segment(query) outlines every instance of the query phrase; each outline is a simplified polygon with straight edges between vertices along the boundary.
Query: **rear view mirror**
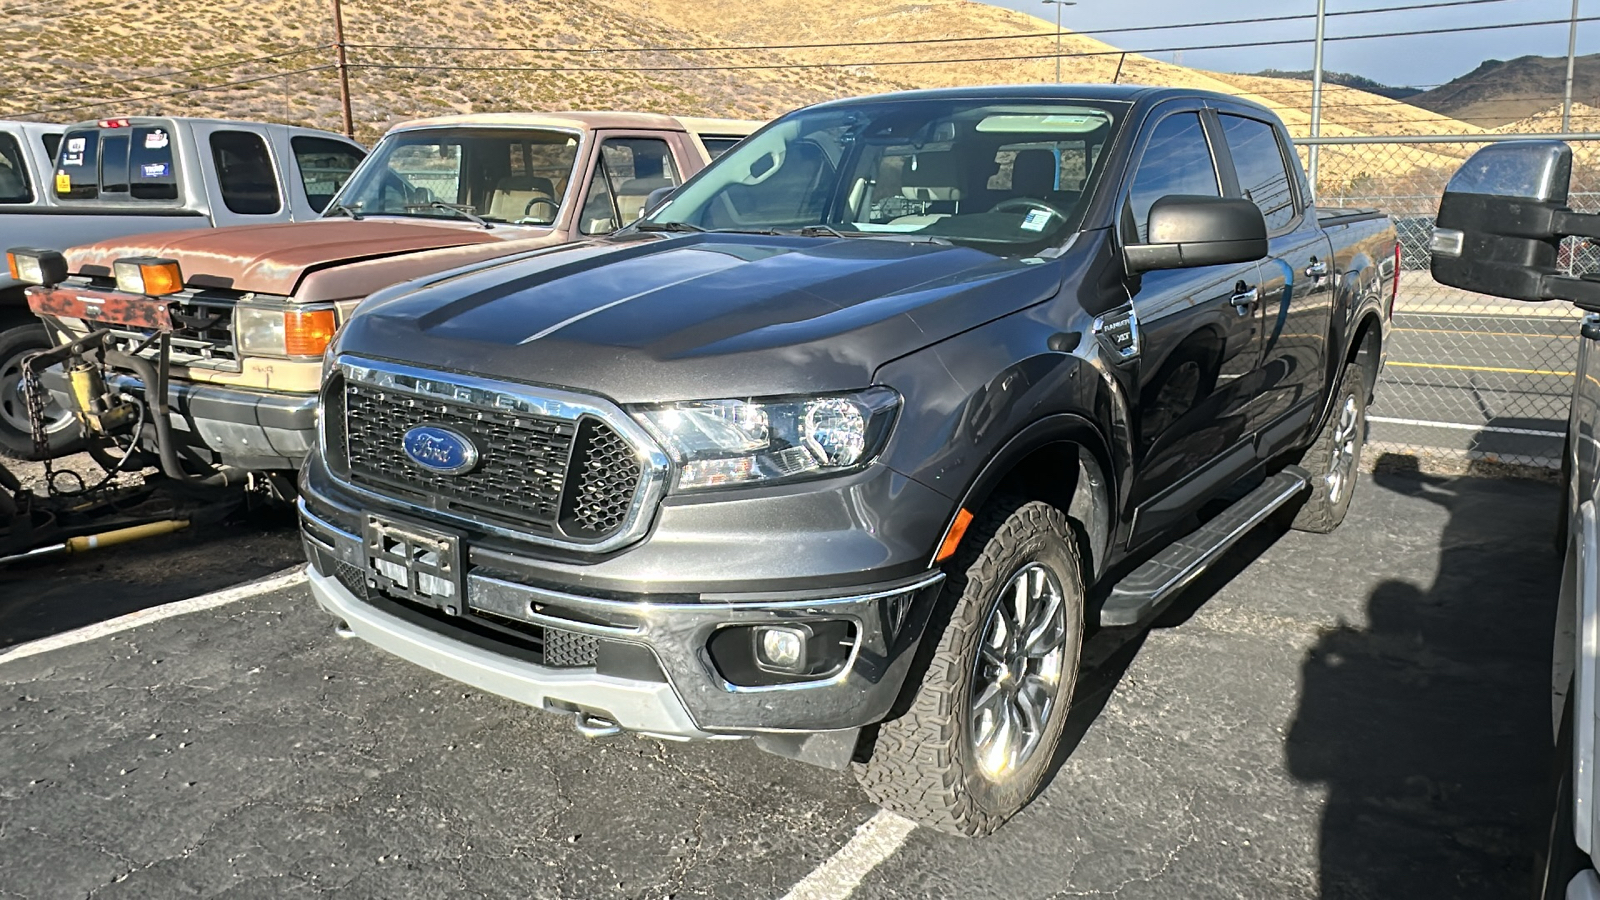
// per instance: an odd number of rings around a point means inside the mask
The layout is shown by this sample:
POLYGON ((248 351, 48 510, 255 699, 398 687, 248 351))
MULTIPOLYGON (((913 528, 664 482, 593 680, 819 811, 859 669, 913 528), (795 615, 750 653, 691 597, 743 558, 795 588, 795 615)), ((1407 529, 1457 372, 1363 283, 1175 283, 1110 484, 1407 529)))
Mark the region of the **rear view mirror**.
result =
POLYGON ((1443 195, 1431 243, 1433 276, 1440 283, 1482 293, 1528 301, 1556 300, 1559 285, 1551 279, 1562 279, 1558 266, 1560 239, 1582 223, 1566 208, 1573 156, 1567 144, 1554 140, 1529 140, 1493 144, 1477 151, 1450 180, 1443 195))
POLYGON ((647 196, 643 206, 642 216, 647 216, 657 211, 671 196, 676 190, 676 186, 669 185, 654 189, 647 196))
POLYGON ((1267 230, 1263 215, 1257 206, 1249 199, 1186 195, 1167 195, 1155 201, 1150 210, 1148 220, 1148 243, 1127 245, 1124 249, 1125 266, 1130 275, 1153 270, 1188 268, 1260 260, 1268 255, 1267 230))

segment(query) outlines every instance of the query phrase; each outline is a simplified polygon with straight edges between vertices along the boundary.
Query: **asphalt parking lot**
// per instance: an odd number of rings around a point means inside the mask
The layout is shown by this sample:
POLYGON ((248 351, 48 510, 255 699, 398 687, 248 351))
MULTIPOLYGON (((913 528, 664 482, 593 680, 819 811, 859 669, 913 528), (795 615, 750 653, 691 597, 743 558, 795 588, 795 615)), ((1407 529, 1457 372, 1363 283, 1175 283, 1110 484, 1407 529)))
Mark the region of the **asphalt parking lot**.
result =
MULTIPOLYGON (((1061 766, 1040 798, 992 839, 970 843, 878 818, 848 776, 769 757, 742 743, 677 745, 626 736, 590 743, 561 721, 451 683, 359 643, 339 640, 300 584, 22 657, 0 654, 0 897, 784 897, 1509 897, 1526 891, 1549 760, 1548 659, 1560 565, 1550 546, 1558 491, 1547 484, 1382 473, 1363 477, 1349 520, 1326 538, 1265 526, 1185 596, 1151 632, 1095 635, 1061 766)), ((30 638, 83 626, 100 603, 107 617, 191 595, 249 579, 294 548, 291 529, 227 533, 0 573, 0 626, 26 621, 30 638), (116 573, 136 557, 151 577, 124 582, 116 573)))

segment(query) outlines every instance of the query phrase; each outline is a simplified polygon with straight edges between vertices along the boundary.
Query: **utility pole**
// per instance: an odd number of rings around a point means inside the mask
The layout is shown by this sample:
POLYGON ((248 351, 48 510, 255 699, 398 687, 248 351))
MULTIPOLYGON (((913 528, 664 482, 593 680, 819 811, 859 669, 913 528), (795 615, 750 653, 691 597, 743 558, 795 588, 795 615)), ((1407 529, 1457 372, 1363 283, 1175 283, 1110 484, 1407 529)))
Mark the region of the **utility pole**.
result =
POLYGON ((1573 0, 1572 4, 1571 21, 1569 28, 1569 42, 1567 52, 1567 59, 1561 129, 1563 133, 1571 133, 1571 117, 1575 64, 1575 49, 1576 43, 1579 6, 1580 0, 1573 0))
POLYGON ((1076 5, 1076 0, 1042 0, 1043 4, 1056 6, 1056 36, 1055 59, 1055 81, 1058 85, 1062 81, 1061 60, 1062 14, 1062 7, 1076 5))
MULTIPOLYGON (((1314 139, 1320 137, 1321 113, 1321 96, 1322 92, 1326 5, 1326 0, 1317 0, 1310 135, 1314 139)), ((1317 196, 1319 149, 1319 144, 1313 143, 1309 146, 1308 161, 1308 172, 1313 200, 1317 196)))
POLYGON ((347 137, 353 138, 354 134, 348 75, 348 67, 342 17, 341 0, 332 0, 333 21, 335 40, 334 46, 336 57, 336 66, 339 79, 344 131, 347 137))

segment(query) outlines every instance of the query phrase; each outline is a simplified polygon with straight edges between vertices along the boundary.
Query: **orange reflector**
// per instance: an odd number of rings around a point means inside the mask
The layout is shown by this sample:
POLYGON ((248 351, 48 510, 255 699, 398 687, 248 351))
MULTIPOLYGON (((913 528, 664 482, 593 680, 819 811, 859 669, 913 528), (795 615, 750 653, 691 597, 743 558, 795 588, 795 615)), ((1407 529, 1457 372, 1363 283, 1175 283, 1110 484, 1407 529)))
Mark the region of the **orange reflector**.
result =
POLYGON ((149 296, 162 296, 178 292, 183 289, 181 272, 177 262, 143 263, 140 267, 144 288, 144 293, 149 296))
POLYGON ((10 276, 12 280, 21 281, 17 259, 14 253, 8 252, 6 255, 10 276))
POLYGON ((285 353, 290 356, 321 357, 334 336, 337 326, 335 312, 331 308, 310 310, 291 310, 285 312, 285 353))
POLYGON ((958 512, 954 520, 951 524, 941 544, 935 558, 935 562, 941 562, 953 555, 956 551, 966 531, 974 517, 972 513, 963 507, 958 512))

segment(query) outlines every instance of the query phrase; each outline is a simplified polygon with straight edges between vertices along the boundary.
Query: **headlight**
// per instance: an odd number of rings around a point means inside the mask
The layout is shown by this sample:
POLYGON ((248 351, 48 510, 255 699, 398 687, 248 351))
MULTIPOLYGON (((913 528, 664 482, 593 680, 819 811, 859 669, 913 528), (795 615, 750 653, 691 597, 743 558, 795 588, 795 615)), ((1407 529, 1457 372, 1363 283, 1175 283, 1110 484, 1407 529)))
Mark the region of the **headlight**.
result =
POLYGON ((234 314, 234 329, 242 355, 252 356, 261 355, 313 358, 322 357, 331 343, 338 321, 333 307, 294 308, 241 306, 236 308, 234 314))
POLYGON ((23 283, 47 286, 53 286, 66 280, 68 274, 66 261, 59 251, 22 248, 12 248, 6 252, 9 272, 12 279, 23 283))
POLYGON ((855 393, 797 398, 697 401, 634 409, 634 415, 678 463, 677 489, 688 490, 754 483, 763 483, 841 473, 864 467, 882 450, 900 400, 898 393, 883 386, 855 393))
POLYGON ((118 291, 157 297, 177 293, 183 289, 183 280, 179 263, 170 259, 150 257, 136 257, 115 260, 112 266, 118 291))

